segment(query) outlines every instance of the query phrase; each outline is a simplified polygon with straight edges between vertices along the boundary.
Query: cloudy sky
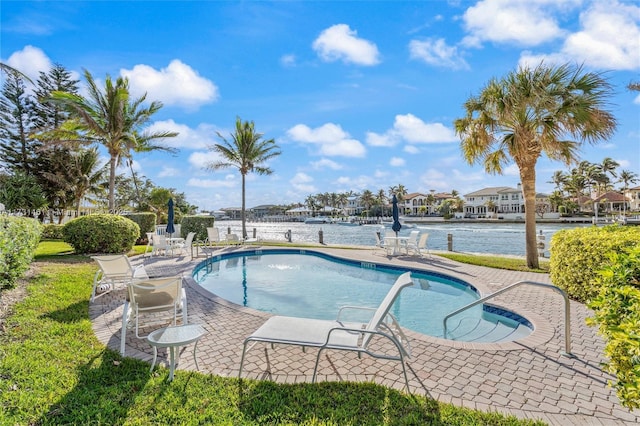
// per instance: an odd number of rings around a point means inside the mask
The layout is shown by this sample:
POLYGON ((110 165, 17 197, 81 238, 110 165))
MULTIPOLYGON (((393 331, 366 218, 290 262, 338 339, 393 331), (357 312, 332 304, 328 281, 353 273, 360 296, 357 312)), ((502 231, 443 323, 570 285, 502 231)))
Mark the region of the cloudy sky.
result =
MULTIPOLYGON (((268 176, 248 175, 247 206, 301 202, 310 194, 385 189, 402 183, 410 192, 449 191, 454 189, 463 194, 489 186, 516 186, 519 180, 516 166, 508 167, 502 176, 485 175, 481 166, 470 166, 463 160, 452 122, 464 115, 463 104, 472 95, 478 94, 490 79, 502 77, 519 66, 568 62, 583 65, 585 70, 605 73, 614 88, 610 107, 620 124, 612 139, 584 147, 580 158, 598 164, 607 156, 621 163, 621 168, 640 174, 640 95, 625 88, 631 81, 640 81, 640 7, 637 1, 595 0, 445 0, 439 1, 242 1, 107 1, 3 1, 0 17, 0 60, 34 77, 58 62, 80 78, 85 68, 100 82, 107 75, 128 77, 133 92, 164 104, 151 125, 152 129, 179 131, 179 136, 163 143, 179 150, 179 154, 152 153, 135 156, 136 170, 159 186, 175 188, 204 211, 241 205, 241 178, 236 169, 208 172, 204 166, 217 158, 207 147, 220 142, 217 132, 228 138, 237 117, 254 122, 257 130, 277 142, 283 154, 268 163, 274 173, 268 176)), ((537 165, 537 191, 551 192, 550 176, 564 165, 542 158, 537 165)))

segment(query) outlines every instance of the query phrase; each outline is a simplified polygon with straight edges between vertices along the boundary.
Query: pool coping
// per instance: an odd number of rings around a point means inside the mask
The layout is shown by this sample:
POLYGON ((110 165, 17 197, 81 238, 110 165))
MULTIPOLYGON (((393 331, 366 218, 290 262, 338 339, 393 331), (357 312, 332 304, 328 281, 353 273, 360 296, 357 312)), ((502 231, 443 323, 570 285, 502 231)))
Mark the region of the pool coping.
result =
MULTIPOLYGON (((411 359, 407 362, 412 393, 426 395, 441 402, 484 411, 495 411, 525 419, 538 419, 553 425, 628 425, 640 423, 640 413, 635 413, 620 405, 613 389, 606 384, 614 378, 602 369, 604 344, 595 327, 587 327, 584 320, 593 313, 583 305, 571 300, 572 341, 573 359, 561 356, 563 346, 559 296, 549 297, 547 290, 533 287, 516 291, 508 304, 511 311, 515 305, 538 330, 526 338, 508 344, 451 342, 407 330, 413 349, 411 359)), ((144 264, 152 275, 184 275, 189 307, 189 322, 202 324, 207 332, 198 345, 198 361, 200 372, 226 377, 237 377, 243 339, 260 325, 271 315, 228 303, 223 299, 209 295, 192 279, 190 271, 204 259, 171 258, 150 258, 139 256, 132 258, 133 265, 144 264)), ((434 252, 433 258, 387 257, 380 250, 364 247, 342 247, 325 246, 312 249, 329 251, 334 255, 431 268, 459 277, 473 285, 484 294, 520 280, 532 280, 550 283, 550 275, 496 269, 463 264, 440 257, 434 252)), ((280 347, 266 348, 262 352, 255 349, 247 355, 243 377, 280 383, 310 383, 315 355, 280 347)), ((401 391, 405 385, 396 363, 388 365, 366 358, 350 360, 349 356, 325 354, 318 370, 318 381, 370 381, 401 391)), ((112 291, 89 304, 89 314, 96 337, 108 347, 117 351, 120 344, 121 319, 124 292, 112 291)), ((151 362, 153 350, 145 341, 127 333, 126 356, 151 362)), ((176 375, 196 370, 191 356, 183 356, 179 358, 176 375)), ((222 251, 242 251, 245 247, 218 247, 222 251)), ((167 355, 159 354, 160 362, 168 365, 167 355)))

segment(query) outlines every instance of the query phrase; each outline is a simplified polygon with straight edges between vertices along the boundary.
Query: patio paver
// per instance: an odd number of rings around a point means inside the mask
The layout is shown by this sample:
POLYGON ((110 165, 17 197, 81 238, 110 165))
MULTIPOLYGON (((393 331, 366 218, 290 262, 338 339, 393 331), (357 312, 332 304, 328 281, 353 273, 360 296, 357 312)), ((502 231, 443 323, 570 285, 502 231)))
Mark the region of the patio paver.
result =
MULTIPOLYGON (((501 412, 522 418, 543 420, 553 425, 627 425, 640 423, 640 415, 621 406, 613 389, 606 384, 614 378, 602 370, 604 340, 597 335, 595 328, 586 326, 585 319, 593 314, 582 304, 571 302, 571 348, 575 358, 564 357, 563 298, 555 292, 539 287, 524 286, 495 298, 495 303, 522 314, 534 324, 535 330, 530 336, 517 342, 490 344, 453 342, 407 331, 412 345, 412 357, 407 364, 412 393, 427 395, 437 400, 462 406, 501 412)), ((190 323, 201 323, 207 332, 198 345, 198 361, 200 372, 236 378, 244 339, 263 323, 270 315, 230 303, 202 289, 191 277, 191 271, 203 258, 190 260, 184 257, 132 258, 134 265, 143 263, 151 276, 184 274, 190 323)), ((311 249, 361 261, 386 263, 430 270, 463 279, 486 294, 522 279, 550 284, 549 274, 499 270, 458 263, 435 255, 430 259, 419 259, 403 256, 389 258, 380 250, 333 248, 324 246, 311 249)), ((286 383, 310 382, 316 355, 315 351, 302 352, 298 347, 277 346, 274 350, 257 344, 246 356, 243 377, 286 383)), ((354 353, 325 351, 318 367, 318 380, 372 381, 400 390, 405 389, 402 371, 398 363, 364 357, 360 360, 354 353)), ((98 298, 89 307, 95 335, 112 350, 119 350, 123 291, 113 291, 98 298)), ((144 339, 137 339, 131 331, 127 335, 126 356, 151 361, 153 350, 144 339)), ((196 370, 192 357, 182 354, 177 365, 177 370, 196 370)), ((159 352, 159 361, 167 365, 166 353, 159 352)), ((245 250, 237 247, 219 250, 245 250)))

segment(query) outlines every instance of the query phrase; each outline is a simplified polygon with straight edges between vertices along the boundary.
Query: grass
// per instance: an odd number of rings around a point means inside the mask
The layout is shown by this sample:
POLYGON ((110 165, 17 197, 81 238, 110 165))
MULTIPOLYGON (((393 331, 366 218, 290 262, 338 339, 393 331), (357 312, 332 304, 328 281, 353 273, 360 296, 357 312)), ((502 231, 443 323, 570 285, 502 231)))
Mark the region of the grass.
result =
POLYGON ((443 252, 438 252, 438 256, 444 257, 448 259, 464 263, 500 269, 542 273, 549 273, 549 260, 541 260, 539 263, 539 269, 532 269, 527 266, 525 259, 521 258, 502 257, 487 255, 479 255, 459 253, 443 252))
POLYGON ((103 424, 145 425, 149 424, 286 425, 539 425, 544 423, 527 421, 492 413, 475 411, 437 402, 427 397, 408 394, 370 383, 329 382, 316 384, 277 384, 267 381, 240 380, 177 370, 174 382, 166 382, 168 371, 164 368, 156 369, 151 375, 148 362, 125 358, 101 344, 94 335, 88 315, 92 278, 96 268, 90 258, 73 255, 63 243, 43 242, 38 249, 34 274, 28 281, 26 298, 16 304, 6 321, 4 333, 0 335, 0 424, 18 425, 103 424))

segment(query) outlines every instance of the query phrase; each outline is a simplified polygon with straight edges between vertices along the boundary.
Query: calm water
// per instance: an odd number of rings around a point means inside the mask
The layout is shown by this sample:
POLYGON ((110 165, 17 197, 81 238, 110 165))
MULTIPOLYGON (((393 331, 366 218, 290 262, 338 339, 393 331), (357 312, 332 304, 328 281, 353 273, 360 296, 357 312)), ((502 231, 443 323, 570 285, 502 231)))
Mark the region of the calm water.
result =
MULTIPOLYGON (((271 254, 267 253, 245 255, 210 261, 194 272, 194 278, 202 287, 223 298, 240 305, 274 314, 323 319, 334 319, 342 306, 378 306, 399 275, 400 271, 382 268, 363 268, 351 263, 332 260, 311 254, 271 254)), ((447 314, 477 299, 479 294, 462 283, 435 274, 413 272, 414 285, 403 290, 391 311, 401 325, 417 332, 438 337, 443 335, 442 321, 447 314)), ((472 337, 476 340, 480 338, 471 333, 475 330, 495 328, 498 319, 503 327, 516 328, 518 323, 505 317, 486 313, 478 305, 449 323, 455 330, 449 337, 467 339, 472 337)), ((342 319, 349 321, 365 321, 369 318, 350 316, 342 319)))
MULTIPOLYGON (((407 236, 411 230, 418 230, 429 233, 428 248, 438 250, 447 250, 448 244, 447 236, 451 233, 453 240, 453 250, 461 252, 501 254, 525 256, 525 223, 430 223, 426 224, 404 226, 400 232, 400 236, 407 236)), ((337 244, 371 246, 375 245, 375 232, 383 228, 377 225, 347 226, 335 224, 308 224, 291 222, 279 223, 247 222, 247 232, 250 238, 255 227, 258 237, 267 240, 285 241, 285 232, 291 230, 292 242, 319 242, 319 230, 323 231, 323 243, 328 244, 337 244)), ((548 244, 553 234, 559 230, 590 226, 586 224, 538 224, 536 229, 538 233, 542 232, 548 244)), ((218 221, 216 225, 222 233, 226 233, 229 227, 233 233, 241 234, 241 221, 218 221)))

